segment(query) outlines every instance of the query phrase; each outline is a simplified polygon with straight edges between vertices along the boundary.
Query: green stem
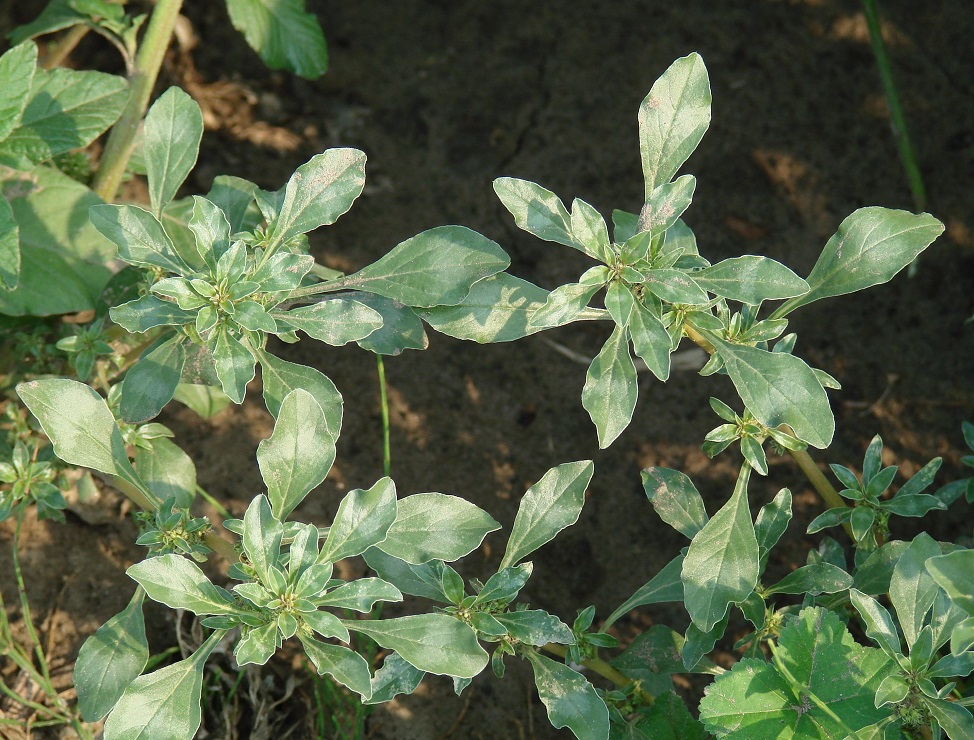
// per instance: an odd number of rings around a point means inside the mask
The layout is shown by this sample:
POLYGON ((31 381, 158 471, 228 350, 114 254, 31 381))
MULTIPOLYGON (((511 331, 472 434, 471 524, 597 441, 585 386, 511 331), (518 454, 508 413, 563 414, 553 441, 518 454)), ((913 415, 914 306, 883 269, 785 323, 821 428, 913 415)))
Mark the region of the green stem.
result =
POLYGON ((343 278, 330 282, 320 283, 291 291, 288 296, 287 301, 289 304, 301 299, 316 295, 339 291, 344 289, 346 280, 343 278))
MULTIPOLYGON (((625 688, 634 683, 633 679, 623 674, 608 663, 597 657, 582 659, 581 664, 603 677, 614 683, 618 688, 625 688)), ((569 654, 566 646, 554 643, 549 643, 542 646, 543 650, 563 658, 569 654)), ((648 705, 652 705, 655 701, 655 697, 640 688, 637 693, 641 700, 648 705)))
POLYGON ((384 363, 382 355, 376 354, 380 395, 382 426, 383 448, 383 468, 385 477, 391 477, 391 454, 390 433, 389 410, 386 380, 385 376, 384 363))
POLYGON ((899 99, 885 42, 883 38, 876 0, 861 0, 869 31, 872 48, 876 61, 893 126, 894 134, 901 159, 906 172, 916 209, 921 212, 925 209, 927 199, 925 186, 909 135, 905 117, 899 99))
POLYGON ((130 92, 128 101, 119 120, 112 129, 91 188, 106 202, 114 200, 132 152, 137 134, 166 52, 183 0, 157 0, 136 57, 134 73, 130 76, 130 92))

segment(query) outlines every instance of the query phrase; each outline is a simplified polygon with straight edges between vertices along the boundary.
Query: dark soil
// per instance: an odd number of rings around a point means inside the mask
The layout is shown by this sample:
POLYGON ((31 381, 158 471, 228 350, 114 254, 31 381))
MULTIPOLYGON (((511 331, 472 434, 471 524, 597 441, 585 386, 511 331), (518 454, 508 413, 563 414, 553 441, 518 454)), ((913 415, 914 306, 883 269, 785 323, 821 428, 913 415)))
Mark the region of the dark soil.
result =
MULTIPOLYGON (((491 181, 502 174, 538 181, 568 200, 580 196, 608 216, 614 207, 638 212, 643 190, 636 132, 636 107, 673 59, 698 50, 708 65, 713 89, 713 126, 684 170, 697 175, 698 191, 686 218, 711 261, 747 253, 769 255, 805 275, 844 216, 867 204, 912 209, 859 2, 842 0, 539 3, 409 0, 392 3, 311 1, 328 37, 332 68, 314 83, 266 70, 229 25, 221 3, 186 3, 198 45, 187 54, 172 54, 162 84, 184 85, 206 109, 208 129, 188 192, 205 192, 217 174, 235 174, 267 188, 281 187, 295 167, 329 146, 355 146, 370 156, 367 189, 348 215, 311 237, 318 261, 348 272, 366 265, 418 231, 451 222, 471 227, 499 242, 512 256, 511 272, 550 289, 575 278, 590 265, 583 255, 519 232, 492 192, 491 181)), ((686 541, 656 518, 642 491, 638 470, 651 464, 681 469, 693 477, 713 513, 730 494, 739 461, 733 452, 709 462, 699 445, 717 421, 707 397, 736 398, 727 379, 677 372, 665 386, 643 374, 635 422, 609 450, 599 452, 595 432, 579 400, 586 368, 561 356, 540 336, 509 345, 477 346, 430 332, 430 348, 387 360, 392 420, 393 477, 401 494, 438 490, 467 497, 510 528, 520 495, 550 467, 569 460, 595 459, 596 472, 581 520, 538 553, 525 599, 571 622, 577 609, 593 604, 603 618, 677 553, 686 541)), ((945 458, 938 484, 963 476, 961 420, 974 418, 974 326, 965 322, 974 312, 974 63, 969 51, 974 15, 964 0, 884 0, 885 28, 899 89, 929 193, 928 210, 947 225, 946 233, 923 257, 913 280, 901 274, 890 285, 813 305, 793 316, 799 354, 844 384, 832 397, 838 426, 833 447, 814 458, 858 468, 871 436, 882 434, 887 460, 909 476, 935 455, 945 458)), ((69 686, 72 662, 83 639, 127 602, 132 587, 123 570, 139 557, 132 523, 118 516, 93 527, 70 514, 67 526, 29 522, 22 551, 31 602, 52 640, 52 666, 61 685, 69 686)), ((513 664, 503 681, 484 674, 458 699, 442 678, 375 711, 366 728, 376 738, 554 737, 527 671, 513 664)), ((345 421, 336 464, 326 483, 299 508, 300 518, 326 524, 346 489, 369 486, 382 475, 380 414, 375 359, 357 348, 335 349, 308 341, 276 348, 284 358, 318 367, 332 378, 345 397, 345 421)), ((272 426, 255 386, 246 403, 206 422, 180 407, 162 416, 198 467, 200 484, 238 515, 261 487, 253 451, 272 426)), ((803 527, 823 507, 790 458, 774 458, 769 478, 752 481, 750 496, 755 510, 784 486, 795 494, 796 520, 773 568, 779 574, 804 561, 803 527)), ((970 506, 960 503, 923 521, 928 531, 944 541, 970 537, 970 506)), ((617 625, 623 639, 658 621, 684 630, 687 614, 677 605, 642 609, 617 625)), ((603 326, 571 326, 545 335, 583 355, 594 356, 607 334, 603 326)), ((503 552, 504 535, 496 535, 462 564, 467 575, 489 576, 503 552)), ((161 611, 151 613, 152 647, 158 651, 175 643, 172 619, 161 611)), ((7 567, 0 581, 15 620, 20 616, 7 567)), ((77 52, 99 60, 107 54, 93 39, 77 52)), ((716 658, 730 663, 733 634, 716 658)), ((0 530, 0 546, 8 547, 10 528, 0 530)), ((304 725, 295 725, 294 737, 310 736, 304 725)))

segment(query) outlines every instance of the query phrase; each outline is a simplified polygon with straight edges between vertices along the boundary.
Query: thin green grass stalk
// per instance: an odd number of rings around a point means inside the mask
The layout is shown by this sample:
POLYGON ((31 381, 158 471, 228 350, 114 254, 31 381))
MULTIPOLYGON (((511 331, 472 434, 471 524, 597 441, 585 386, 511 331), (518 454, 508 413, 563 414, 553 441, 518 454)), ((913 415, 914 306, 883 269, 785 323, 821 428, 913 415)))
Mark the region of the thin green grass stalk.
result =
POLYGON ((204 489, 200 485, 195 485, 195 492, 203 498, 216 509, 218 513, 225 518, 232 518, 230 512, 217 500, 213 497, 204 489))
POLYGON ((908 179, 916 210, 920 212, 925 210, 927 202, 926 189, 909 135, 905 117, 899 99, 885 42, 882 35, 878 9, 876 0, 861 0, 869 32, 873 53, 876 61, 893 126, 894 134, 899 152, 908 179))
POLYGON ((380 395, 382 424, 383 448, 383 468, 385 477, 391 477, 391 451, 390 434, 389 411, 387 389, 383 359, 382 355, 376 354, 380 395))

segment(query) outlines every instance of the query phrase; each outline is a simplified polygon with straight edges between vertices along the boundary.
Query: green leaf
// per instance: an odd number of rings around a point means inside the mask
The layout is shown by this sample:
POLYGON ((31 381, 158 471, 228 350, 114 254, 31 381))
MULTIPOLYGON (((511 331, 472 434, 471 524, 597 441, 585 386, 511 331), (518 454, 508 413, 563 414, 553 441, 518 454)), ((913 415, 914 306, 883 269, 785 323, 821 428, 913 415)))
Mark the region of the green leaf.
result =
MULTIPOLYGON (((705 740, 707 734, 701 724, 693 718, 682 699, 670 690, 657 696, 652 707, 631 724, 627 725, 627 731, 631 734, 618 736, 620 740, 630 737, 634 740, 705 740)), ((612 738, 616 740, 617 735, 613 733, 612 738)))
POLYGON ((495 343, 513 341, 537 332, 543 327, 529 324, 531 316, 548 301, 548 291, 503 271, 475 283, 466 297, 455 306, 442 306, 418 310, 418 315, 439 332, 452 337, 483 343, 495 343))
POLYGON ((442 583, 442 570, 447 567, 439 561, 417 565, 409 564, 383 552, 376 547, 371 547, 363 553, 363 557, 370 568, 376 571, 382 579, 395 585, 402 593, 429 599, 441 603, 451 603, 442 583))
POLYGON ((925 568, 926 563, 942 554, 941 546, 929 534, 922 532, 911 542, 894 567, 889 589, 889 595, 908 646, 912 647, 925 623, 925 616, 933 605, 939 590, 938 584, 925 568))
POLYGON ((554 616, 544 610, 527 610, 511 611, 494 615, 496 619, 507 631, 510 636, 522 643, 537 646, 542 646, 548 643, 570 645, 575 643, 575 639, 570 628, 554 616))
POLYGON ((275 653, 278 647, 278 631, 277 622, 272 620, 265 623, 260 626, 247 629, 234 647, 233 653, 236 663, 241 666, 248 664, 265 665, 275 653))
POLYGON ((183 335, 176 335, 156 346, 144 355, 127 371, 122 388, 120 407, 120 415, 126 422, 136 424, 144 422, 158 415, 162 409, 172 398, 179 383, 185 360, 184 339, 183 335))
POLYGON ((662 234, 672 226, 691 204, 697 180, 691 175, 684 175, 671 182, 665 182, 656 186, 648 197, 646 202, 641 211, 638 223, 640 231, 647 231, 654 235, 662 234))
POLYGON ((693 53, 675 61, 657 81, 641 104, 638 115, 640 146, 647 201, 655 188, 670 181, 700 142, 710 123, 712 98, 707 70, 700 56, 693 53))
POLYGON ((278 568, 280 557, 280 551, 283 538, 283 527, 281 521, 274 516, 267 498, 263 495, 258 495, 251 502, 246 511, 243 522, 242 547, 262 584, 270 589, 275 580, 272 570, 278 568))
POLYGON ((284 398, 297 387, 310 393, 318 403, 324 413, 328 435, 334 439, 339 438, 342 416, 343 400, 341 395, 330 379, 315 369, 282 360, 261 350, 258 355, 262 371, 263 396, 268 410, 273 416, 277 416, 284 398))
POLYGON ((877 550, 870 554, 868 558, 857 567, 854 578, 854 584, 856 588, 866 594, 875 595, 886 594, 889 590, 893 571, 896 563, 910 543, 894 540, 884 544, 877 550))
POLYGON ((702 498, 689 477, 680 471, 657 467, 648 467, 641 471, 643 487, 647 497, 662 520, 675 529, 691 539, 705 526, 709 519, 704 506, 702 498))
POLYGON ((106 722, 104 733, 105 740, 153 740, 160 737, 169 740, 192 740, 202 722, 201 699, 203 676, 203 665, 226 632, 218 629, 190 657, 134 680, 128 687, 106 722))
POLYGON ((210 386, 188 383, 180 383, 175 391, 173 399, 187 406, 203 419, 210 419, 228 407, 233 402, 220 389, 210 386))
POLYGON ((502 203, 513 216, 518 227, 544 240, 566 245, 587 252, 582 246, 576 242, 572 234, 571 218, 562 201, 552 192, 532 182, 515 178, 503 177, 494 180, 493 189, 502 203))
POLYGON ((850 592, 850 600, 861 616, 866 628, 866 633, 891 659, 902 653, 900 639, 892 618, 887 610, 875 599, 853 588, 850 592))
POLYGON ((81 382, 60 378, 51 378, 21 383, 16 390, 21 399, 35 417, 52 443, 56 455, 69 464, 92 468, 107 474, 136 478, 128 460, 123 439, 112 414, 104 400, 91 388, 81 382))
POLYGON ((700 715, 708 730, 730 740, 781 740, 826 737, 843 738, 881 720, 889 714, 889 710, 874 707, 875 692, 893 666, 880 650, 858 646, 835 614, 821 608, 807 608, 782 631, 773 663, 758 659, 745 659, 735 664, 731 672, 720 677, 709 687, 700 705, 700 715))
POLYGON ((409 563, 420 564, 434 559, 453 561, 469 553, 480 545, 487 533, 499 529, 501 525, 477 506, 461 498, 440 493, 421 493, 399 499, 396 520, 389 529, 384 540, 376 544, 379 549, 409 563))
POLYGON ((38 49, 34 43, 28 42, 17 45, 0 56, 0 79, 4 80, 0 95, 0 143, 20 124, 22 115, 30 98, 31 85, 37 66, 38 49))
POLYGON ((335 440, 329 433, 323 411, 311 394, 299 388, 286 395, 282 404, 271 436, 258 444, 257 460, 274 516, 282 522, 306 496, 309 492, 323 481, 331 468, 336 455, 335 440))
POLYGON ((792 493, 787 489, 781 489, 772 501, 761 508, 755 521, 755 534, 761 556, 761 570, 762 572, 767 561, 768 554, 784 533, 792 517, 792 493))
POLYGON ((692 273, 694 280, 703 288, 716 295, 750 305, 756 306, 767 300, 779 300, 802 295, 809 290, 808 284, 788 268, 775 260, 760 256, 746 255, 740 257, 724 260, 707 268, 692 273))
POLYGON ((557 729, 568 727, 576 737, 582 740, 600 740, 608 738, 610 729, 608 709, 593 687, 583 676, 566 665, 542 656, 534 651, 526 651, 525 655, 531 663, 539 695, 546 708, 550 723, 557 729))
POLYGON ((118 118, 128 98, 129 88, 125 78, 96 71, 79 71, 61 68, 48 71, 37 69, 32 79, 30 97, 17 125, 0 145, 0 151, 18 156, 23 156, 36 163, 46 161, 58 154, 85 147, 110 127, 118 118))
POLYGON ((591 364, 586 374, 586 380, 582 393, 582 403, 596 427, 600 448, 605 449, 624 431, 631 421, 635 408, 638 391, 635 366, 629 350, 628 334, 625 329, 616 325, 611 335, 591 364))
POLYGON ((853 583, 853 577, 842 569, 829 563, 821 562, 806 565, 798 568, 764 591, 765 595, 777 593, 802 595, 806 593, 816 596, 824 593, 829 594, 837 593, 851 587, 853 583))
POLYGON ((827 395, 810 367, 802 359, 790 354, 769 352, 752 347, 729 343, 710 336, 727 371, 746 406, 761 423, 773 428, 786 424, 792 428, 798 438, 820 449, 827 447, 831 442, 835 426, 827 395))
POLYGON ((428 341, 422 321, 414 310, 394 300, 378 295, 366 293, 360 293, 355 296, 356 301, 367 306, 379 314, 382 319, 382 324, 365 338, 356 342, 360 347, 379 355, 397 356, 407 349, 415 349, 422 350, 428 347, 428 341))
POLYGON ((306 12, 304 0, 227 0, 227 7, 233 26, 243 34, 248 44, 259 54, 266 65, 273 69, 285 69, 305 78, 314 79, 325 73, 328 66, 327 48, 322 30, 315 16, 306 12))
POLYGON ((225 591, 213 585, 199 567, 193 562, 177 554, 168 554, 143 560, 127 569, 126 574, 142 586, 150 598, 173 608, 182 608, 199 615, 219 615, 232 614, 237 611, 232 597, 225 591))
POLYGON ((974 740, 974 715, 965 707, 954 702, 943 700, 929 700, 924 702, 924 706, 937 721, 951 740, 974 740))
POLYGON ((681 553, 673 559, 665 566, 648 582, 638 589, 634 594, 615 610, 610 615, 601 628, 605 630, 619 618, 637 607, 651 604, 683 601, 684 595, 684 586, 681 576, 685 554, 681 553))
POLYGON ((422 614, 391 619, 377 620, 342 620, 349 630, 366 634, 381 646, 395 651, 405 660, 420 670, 435 674, 471 678, 481 672, 488 662, 488 655, 480 646, 472 629, 454 617, 444 614, 422 614))
POLYGON ((0 198, 0 283, 2 288, 11 289, 16 288, 20 277, 21 264, 19 227, 14 217, 13 211, 8 201, 4 198, 0 198))
POLYGON ((332 223, 349 210, 357 197, 361 194, 365 181, 365 154, 358 150, 349 148, 333 148, 314 156, 306 163, 297 168, 285 187, 284 199, 277 217, 271 226, 270 241, 271 246, 287 242, 294 237, 332 223))
POLYGON ((500 569, 515 565, 532 552, 553 539, 559 532, 577 521, 584 502, 584 495, 594 472, 594 464, 588 460, 562 464, 547 471, 541 479, 527 491, 521 500, 504 556, 499 564, 500 569))
POLYGON ((395 485, 389 477, 383 477, 369 490, 353 489, 343 498, 320 553, 319 562, 336 562, 346 557, 360 554, 384 540, 397 517, 397 502, 395 485))
POLYGON ((970 615, 974 615, 974 550, 959 550, 946 555, 932 558, 926 562, 926 569, 937 583, 948 595, 955 604, 970 615))
POLYGON ((607 263, 612 257, 613 253, 605 220, 593 206, 580 199, 576 198, 573 202, 570 218, 571 228, 574 245, 596 260, 607 263))
POLYGON ((888 281, 911 262, 944 231, 944 225, 928 214, 915 215, 908 212, 877 207, 868 207, 857 210, 841 223, 837 232, 827 243, 807 280, 810 291, 785 303, 774 313, 774 317, 783 316, 797 308, 823 298, 841 295, 865 289, 888 281))
MULTIPOLYGON (((214 203, 199 196, 192 196, 192 213, 187 222, 187 227, 193 234, 196 251, 212 275, 216 272, 219 260, 230 248, 231 227, 224 212, 214 203)), ((309 261, 311 257, 279 253, 273 256, 268 262, 278 258, 309 261)), ((300 283, 300 277, 298 277, 293 287, 300 283)), ((262 285, 262 290, 268 290, 262 285)))
POLYGON ((78 695, 78 707, 85 722, 95 722, 105 717, 118 701, 129 684, 137 678, 145 668, 149 657, 142 606, 144 591, 139 587, 124 610, 111 618, 84 642, 78 654, 74 669, 73 678, 78 695))
POLYGON ((472 285, 478 281, 505 270, 510 265, 510 258, 496 243, 474 231, 460 226, 441 226, 423 232, 401 243, 380 259, 344 280, 344 287, 382 295, 408 306, 423 308, 444 305, 457 305, 466 298, 472 285))
MULTIPOLYGON (((41 316, 71 313, 94 308, 112 273, 111 264, 115 256, 115 247, 97 232, 84 215, 90 206, 102 202, 94 192, 53 168, 41 165, 28 172, 0 167, 0 185, 12 211, 19 235, 20 270, 18 287, 11 291, 0 289, 0 313, 12 316, 29 315, 41 316)), ((8 280, 16 265, 13 253, 13 232, 7 232, 2 238, 8 280)))
POLYGON ((111 308, 109 314, 112 320, 121 327, 132 333, 144 333, 155 327, 170 325, 183 325, 195 321, 196 312, 183 310, 173 302, 162 299, 154 295, 148 294, 137 299, 111 308))
POLYGON ((311 337, 333 346, 341 346, 349 342, 362 340, 367 337, 382 325, 382 317, 378 312, 355 300, 333 298, 320 301, 312 305, 273 314, 275 319, 282 319, 293 328, 303 331, 311 337))
POLYGON ((151 213, 137 206, 128 205, 103 204, 92 206, 89 210, 89 218, 96 229, 118 247, 119 257, 129 263, 145 267, 160 267, 167 271, 182 274, 188 274, 192 271, 176 250, 160 221, 151 213))
POLYGON ((316 606, 340 609, 350 609, 364 613, 369 613, 377 602, 397 602, 402 601, 402 593, 392 584, 380 578, 365 577, 351 581, 331 590, 314 600, 316 606))
POLYGON ((541 329, 559 326, 570 323, 591 315, 593 309, 589 308, 588 304, 596 293, 604 286, 598 282, 582 282, 562 285, 549 293, 544 305, 536 309, 528 318, 528 329, 532 333, 541 329))
POLYGON ((683 636, 663 624, 655 624, 645 631, 636 636, 624 652, 611 660, 610 664, 630 678, 648 683, 656 680, 659 676, 686 672, 681 653, 684 643, 683 636))
POLYGON ((730 614, 729 610, 709 631, 704 632, 691 622, 686 631, 685 640, 682 651, 682 656, 685 668, 689 671, 694 671, 699 664, 703 661, 707 653, 712 651, 717 641, 723 637, 726 631, 730 614))
POLYGON ((747 490, 750 468, 745 463, 730 500, 715 514, 693 538, 683 564, 682 577, 685 589, 685 604, 693 622, 701 631, 708 632, 724 617, 730 604, 742 601, 753 591, 759 577, 759 550, 748 506, 747 490))
POLYGON ((161 218, 162 210, 175 196, 180 186, 195 166, 203 130, 203 118, 199 105, 186 93, 177 87, 170 87, 149 109, 145 117, 143 147, 151 208, 157 218, 161 218))
POLYGON ((484 604, 494 601, 505 603, 510 602, 524 586, 529 579, 533 571, 533 563, 527 562, 516 566, 503 568, 489 578, 477 595, 473 605, 484 604))
POLYGON ((371 698, 362 702, 368 705, 382 703, 389 701, 399 694, 411 694, 418 686, 426 674, 412 666, 396 653, 389 653, 385 657, 381 668, 377 670, 372 680, 371 698))
POLYGON ((696 283, 691 274, 681 269, 670 268, 664 269, 651 269, 645 276, 645 286, 662 300, 672 304, 701 305, 708 303, 709 297, 704 289, 696 283))
POLYGON ((664 383, 668 379, 670 371, 670 354, 673 348, 671 339, 660 319, 640 301, 636 301, 629 319, 628 329, 635 353, 642 359, 653 374, 664 383))
POLYGON ((195 466, 191 458, 180 448, 168 438, 162 437, 152 440, 151 450, 137 445, 135 451, 135 465, 139 476, 160 501, 165 501, 170 498, 176 498, 176 507, 189 507, 194 499, 197 480, 195 466))
POLYGON ((242 403, 246 394, 246 386, 255 377, 255 358, 249 348, 240 340, 231 335, 224 325, 218 332, 211 348, 215 369, 223 390, 232 401, 238 404, 242 403))
POLYGON ((372 696, 372 677, 368 662, 360 655, 347 648, 337 645, 326 643, 310 638, 301 637, 301 642, 307 655, 315 666, 319 675, 329 674, 338 682, 361 695, 364 701, 372 696))

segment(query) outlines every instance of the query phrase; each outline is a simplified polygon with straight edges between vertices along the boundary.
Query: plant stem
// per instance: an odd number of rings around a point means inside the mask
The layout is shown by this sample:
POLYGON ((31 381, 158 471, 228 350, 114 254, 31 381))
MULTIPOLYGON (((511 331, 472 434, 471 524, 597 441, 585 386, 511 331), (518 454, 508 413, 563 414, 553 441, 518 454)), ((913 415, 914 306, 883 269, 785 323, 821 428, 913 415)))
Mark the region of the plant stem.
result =
POLYGON ((183 0, 157 0, 136 57, 135 68, 130 78, 130 92, 128 101, 119 120, 112 129, 91 188, 106 202, 114 200, 129 160, 140 125, 165 55, 183 0))
POLYGON ((382 355, 376 354, 379 385, 382 423, 383 451, 383 466, 384 474, 387 478, 391 476, 391 455, 389 410, 387 390, 384 367, 384 363, 382 355))
MULTIPOLYGON (((634 683, 634 680, 626 676, 606 662, 597 657, 583 659, 581 664, 603 677, 611 681, 619 688, 624 688, 634 683)), ((543 650, 563 658, 567 656, 568 651, 566 646, 554 643, 549 643, 542 646, 543 650)), ((641 700, 651 706, 655 701, 655 697, 641 689, 637 693, 641 700)))
POLYGON ((872 47, 891 118, 894 134, 901 159, 907 175, 915 207, 919 211, 924 211, 927 199, 925 186, 909 135, 905 117, 899 99, 885 42, 883 38, 876 0, 861 0, 869 32, 872 47))
POLYGON ((44 69, 49 70, 61 65, 61 64, 87 34, 90 29, 87 25, 80 24, 73 27, 51 47, 44 60, 41 65, 44 69))

